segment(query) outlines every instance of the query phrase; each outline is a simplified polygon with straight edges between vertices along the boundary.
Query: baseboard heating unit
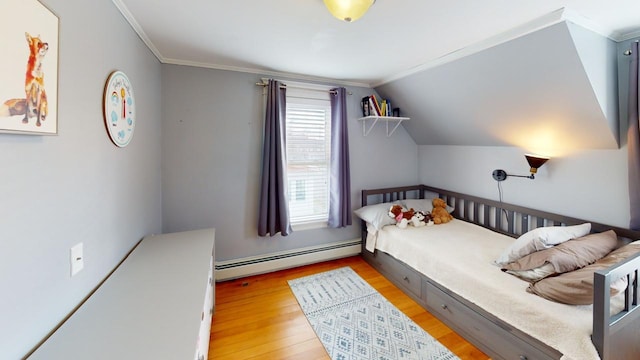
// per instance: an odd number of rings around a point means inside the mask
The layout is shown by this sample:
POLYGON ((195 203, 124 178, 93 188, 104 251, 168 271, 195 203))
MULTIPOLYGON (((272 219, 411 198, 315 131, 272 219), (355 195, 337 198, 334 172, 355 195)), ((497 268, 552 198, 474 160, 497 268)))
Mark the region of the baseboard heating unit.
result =
POLYGON ((357 255, 361 252, 361 239, 351 240, 292 250, 238 259, 223 261, 216 261, 215 266, 215 277, 216 281, 221 281, 280 270, 288 268, 357 255))

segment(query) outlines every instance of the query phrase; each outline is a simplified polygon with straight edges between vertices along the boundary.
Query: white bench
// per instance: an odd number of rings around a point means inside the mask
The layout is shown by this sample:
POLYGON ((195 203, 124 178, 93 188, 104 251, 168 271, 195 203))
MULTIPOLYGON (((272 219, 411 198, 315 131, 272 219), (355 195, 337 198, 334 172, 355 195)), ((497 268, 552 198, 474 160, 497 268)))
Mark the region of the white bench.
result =
POLYGON ((210 328, 214 304, 213 255, 215 229, 206 229, 145 237, 128 257, 82 306, 31 355, 29 359, 63 360, 81 359, 104 360, 149 359, 207 359, 210 328))

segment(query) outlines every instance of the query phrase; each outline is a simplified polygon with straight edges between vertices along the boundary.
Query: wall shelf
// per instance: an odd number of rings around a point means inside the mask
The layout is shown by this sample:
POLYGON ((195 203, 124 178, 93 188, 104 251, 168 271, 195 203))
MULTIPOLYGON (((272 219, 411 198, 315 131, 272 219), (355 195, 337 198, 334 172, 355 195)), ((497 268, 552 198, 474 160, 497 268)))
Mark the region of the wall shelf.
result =
POLYGON ((403 117, 399 117, 377 116, 368 116, 357 119, 362 122, 363 132, 363 136, 367 136, 379 121, 383 121, 386 123, 387 137, 389 137, 393 134, 403 121, 407 121, 411 118, 403 117), (367 123, 369 120, 371 123, 367 128, 367 123), (390 131, 389 123, 392 123, 392 127, 390 131))

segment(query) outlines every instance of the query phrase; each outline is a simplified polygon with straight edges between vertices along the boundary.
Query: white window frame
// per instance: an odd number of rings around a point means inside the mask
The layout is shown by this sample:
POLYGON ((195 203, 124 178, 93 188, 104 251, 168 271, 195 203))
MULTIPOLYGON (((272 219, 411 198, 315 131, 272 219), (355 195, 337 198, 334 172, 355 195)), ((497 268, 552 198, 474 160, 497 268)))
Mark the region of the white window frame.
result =
MULTIPOLYGON (((311 84, 291 82, 287 81, 287 101, 286 99, 287 106, 307 108, 310 109, 321 109, 325 111, 326 117, 325 136, 326 156, 325 160, 327 168, 326 189, 326 214, 322 219, 314 218, 307 220, 295 219, 295 214, 292 214, 292 208, 291 204, 296 198, 296 189, 289 188, 290 219, 293 230, 303 230, 319 228, 323 228, 328 226, 328 213, 330 166, 331 128, 331 117, 330 96, 329 92, 332 87, 311 84)), ((288 170, 287 183, 291 184, 300 180, 292 177, 288 170)), ((290 157, 288 152, 287 155, 288 163, 290 157)))

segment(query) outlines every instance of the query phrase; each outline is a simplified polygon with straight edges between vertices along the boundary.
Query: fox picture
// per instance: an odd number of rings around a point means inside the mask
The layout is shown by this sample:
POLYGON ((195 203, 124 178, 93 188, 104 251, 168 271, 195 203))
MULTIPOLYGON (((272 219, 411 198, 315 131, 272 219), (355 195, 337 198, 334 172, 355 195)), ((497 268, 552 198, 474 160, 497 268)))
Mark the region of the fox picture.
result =
POLYGON ((35 118, 35 123, 39 128, 44 120, 45 122, 48 112, 48 105, 46 92, 44 84, 44 80, 43 61, 49 49, 48 43, 43 41, 39 36, 32 36, 26 31, 25 36, 29 50, 29 56, 27 60, 24 88, 24 97, 22 97, 6 100, 0 107, 0 117, 19 116, 23 116, 22 121, 23 124, 28 124, 31 118, 35 118))

